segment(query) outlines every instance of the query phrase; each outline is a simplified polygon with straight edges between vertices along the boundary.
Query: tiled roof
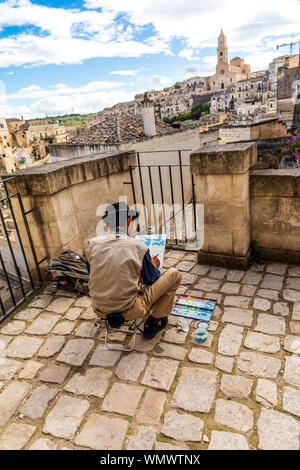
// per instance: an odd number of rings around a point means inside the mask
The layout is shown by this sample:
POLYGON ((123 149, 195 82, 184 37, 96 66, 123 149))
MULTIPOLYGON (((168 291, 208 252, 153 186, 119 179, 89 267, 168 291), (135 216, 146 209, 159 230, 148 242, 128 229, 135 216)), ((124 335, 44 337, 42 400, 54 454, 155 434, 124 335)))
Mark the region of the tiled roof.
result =
MULTIPOLYGON (((106 117, 98 123, 90 127, 85 129, 69 140, 66 144, 84 144, 91 145, 95 144, 102 145, 118 145, 124 143, 136 142, 145 140, 147 138, 144 132, 143 120, 142 116, 135 116, 127 114, 120 114, 116 113, 106 117)), ((169 125, 159 121, 156 121, 156 135, 164 135, 178 132, 181 129, 176 129, 169 125)))

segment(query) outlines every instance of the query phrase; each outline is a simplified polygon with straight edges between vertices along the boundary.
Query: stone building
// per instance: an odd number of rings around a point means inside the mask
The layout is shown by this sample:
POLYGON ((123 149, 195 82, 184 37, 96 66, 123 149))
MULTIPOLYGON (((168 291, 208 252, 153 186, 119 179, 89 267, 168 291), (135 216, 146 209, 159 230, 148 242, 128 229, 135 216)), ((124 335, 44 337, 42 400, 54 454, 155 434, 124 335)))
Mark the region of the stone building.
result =
POLYGON ((244 59, 236 57, 229 62, 228 53, 227 39, 222 29, 220 35, 218 39, 218 60, 216 68, 216 74, 215 74, 209 78, 209 90, 219 90, 226 89, 230 85, 235 83, 241 80, 248 78, 250 73, 250 65, 245 64, 244 59))
POLYGON ((14 151, 14 147, 12 137, 10 133, 7 121, 5 118, 0 118, 0 154, 1 160, 0 171, 1 175, 6 175, 4 174, 10 173, 16 170, 17 166, 17 159, 14 151))

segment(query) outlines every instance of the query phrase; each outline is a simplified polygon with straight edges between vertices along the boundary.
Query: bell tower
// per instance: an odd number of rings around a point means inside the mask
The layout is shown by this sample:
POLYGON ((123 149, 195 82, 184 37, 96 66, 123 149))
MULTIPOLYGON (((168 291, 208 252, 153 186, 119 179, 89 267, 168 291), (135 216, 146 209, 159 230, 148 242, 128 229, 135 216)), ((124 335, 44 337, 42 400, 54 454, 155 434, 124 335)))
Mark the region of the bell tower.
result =
POLYGON ((228 54, 227 39, 224 33, 222 28, 220 35, 218 39, 218 67, 220 70, 220 66, 225 65, 225 66, 228 65, 228 54))

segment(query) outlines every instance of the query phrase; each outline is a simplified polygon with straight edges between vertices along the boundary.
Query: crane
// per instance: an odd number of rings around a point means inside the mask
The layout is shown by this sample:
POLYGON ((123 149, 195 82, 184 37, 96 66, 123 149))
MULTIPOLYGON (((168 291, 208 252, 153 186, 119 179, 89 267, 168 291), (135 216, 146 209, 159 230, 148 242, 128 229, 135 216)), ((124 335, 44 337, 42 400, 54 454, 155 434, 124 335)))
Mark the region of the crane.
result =
POLYGON ((292 43, 288 43, 275 46, 278 51, 280 48, 290 46, 290 55, 292 55, 294 51, 294 46, 295 48, 296 44, 295 42, 290 42, 292 43))

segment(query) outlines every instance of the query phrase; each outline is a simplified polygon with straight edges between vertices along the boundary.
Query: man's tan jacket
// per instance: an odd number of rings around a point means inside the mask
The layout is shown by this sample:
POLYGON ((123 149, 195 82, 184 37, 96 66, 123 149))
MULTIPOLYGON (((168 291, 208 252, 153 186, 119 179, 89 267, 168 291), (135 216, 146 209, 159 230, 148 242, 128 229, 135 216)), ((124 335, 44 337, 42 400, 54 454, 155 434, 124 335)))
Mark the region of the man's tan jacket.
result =
POLYGON ((126 311, 134 305, 139 288, 139 280, 142 267, 143 259, 148 249, 148 247, 141 242, 130 237, 123 233, 119 233, 91 239, 87 242, 86 255, 87 260, 90 265, 90 274, 89 287, 93 307, 101 312, 106 314, 126 311))

